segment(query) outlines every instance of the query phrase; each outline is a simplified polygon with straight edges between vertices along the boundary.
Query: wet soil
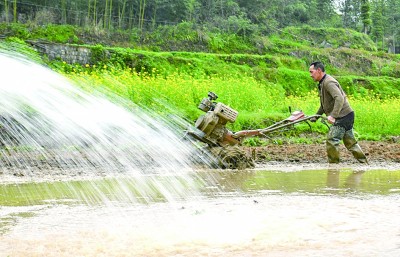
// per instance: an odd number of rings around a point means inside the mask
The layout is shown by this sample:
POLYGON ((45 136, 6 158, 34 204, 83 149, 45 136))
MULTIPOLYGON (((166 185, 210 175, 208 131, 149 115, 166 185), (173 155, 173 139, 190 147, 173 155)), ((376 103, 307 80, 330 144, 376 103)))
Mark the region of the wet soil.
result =
MULTIPOLYGON (((247 148, 255 158, 258 167, 280 167, 278 166, 297 168, 303 168, 307 167, 312 168, 323 168, 328 165, 326 156, 325 143, 319 143, 317 144, 295 144, 273 145, 273 144, 263 147, 257 147, 247 148)), ((372 169, 376 168, 389 169, 400 169, 400 141, 387 142, 365 141, 360 141, 359 144, 368 158, 369 165, 364 164, 360 164, 344 146, 345 145, 340 145, 340 155, 341 161, 336 166, 340 167, 364 167, 364 169, 372 169)), ((328 166, 334 166, 332 164, 328 166)))

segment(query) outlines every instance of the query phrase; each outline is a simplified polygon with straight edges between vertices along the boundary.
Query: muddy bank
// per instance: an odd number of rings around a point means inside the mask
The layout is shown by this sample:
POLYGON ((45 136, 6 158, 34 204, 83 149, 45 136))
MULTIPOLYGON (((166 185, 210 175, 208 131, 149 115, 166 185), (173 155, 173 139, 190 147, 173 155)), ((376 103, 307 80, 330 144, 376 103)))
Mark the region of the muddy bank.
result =
POLYGON ((257 164, 257 168, 274 169, 289 169, 293 170, 310 169, 341 168, 348 168, 365 170, 372 169, 383 169, 396 170, 400 169, 400 142, 383 142, 361 141, 359 143, 368 158, 369 165, 359 163, 343 145, 340 146, 340 150, 341 160, 340 164, 328 164, 325 149, 325 143, 317 144, 296 144, 274 145, 270 145, 263 147, 247 148, 255 158, 257 164))
MULTIPOLYGON (((325 147, 325 143, 319 144, 298 144, 270 145, 263 147, 258 147, 250 148, 251 151, 255 151, 257 160, 267 162, 271 161, 294 162, 304 163, 315 162, 325 163, 327 161, 325 147)), ((361 141, 359 144, 368 158, 370 163, 379 162, 389 162, 400 163, 400 142, 383 142, 361 141)), ((357 162, 352 156, 350 152, 342 145, 340 145, 341 162, 346 163, 355 163, 357 162)))

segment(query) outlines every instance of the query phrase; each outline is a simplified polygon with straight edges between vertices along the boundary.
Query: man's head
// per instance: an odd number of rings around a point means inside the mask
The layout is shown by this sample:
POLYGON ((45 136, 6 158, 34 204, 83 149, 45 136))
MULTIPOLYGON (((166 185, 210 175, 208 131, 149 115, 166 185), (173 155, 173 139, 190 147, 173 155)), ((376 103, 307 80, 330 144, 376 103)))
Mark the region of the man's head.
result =
POLYGON ((317 61, 312 63, 311 62, 309 69, 310 75, 313 79, 315 81, 320 81, 323 77, 325 74, 325 70, 324 66, 322 62, 317 61))

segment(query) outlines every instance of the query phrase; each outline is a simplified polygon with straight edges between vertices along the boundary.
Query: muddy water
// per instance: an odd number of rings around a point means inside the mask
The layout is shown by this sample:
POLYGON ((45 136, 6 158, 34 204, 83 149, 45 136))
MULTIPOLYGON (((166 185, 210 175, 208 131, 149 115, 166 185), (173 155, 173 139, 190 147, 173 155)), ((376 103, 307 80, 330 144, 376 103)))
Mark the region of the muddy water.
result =
POLYGON ((174 201, 166 201, 160 193, 144 199, 134 192, 135 178, 101 179, 88 181, 11 184, 2 185, 0 193, 0 256, 364 256, 400 256, 400 171, 375 170, 357 171, 346 169, 342 170, 306 170, 290 172, 261 170, 236 172, 202 171, 192 175, 198 182, 196 191, 189 187, 186 194, 172 193, 174 201))

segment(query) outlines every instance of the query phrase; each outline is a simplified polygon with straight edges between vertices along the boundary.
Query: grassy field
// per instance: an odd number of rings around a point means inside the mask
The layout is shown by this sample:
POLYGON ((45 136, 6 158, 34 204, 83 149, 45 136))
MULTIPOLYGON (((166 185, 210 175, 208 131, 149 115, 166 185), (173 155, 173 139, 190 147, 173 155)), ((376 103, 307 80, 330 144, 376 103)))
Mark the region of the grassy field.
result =
MULTIPOLYGON (((314 114, 318 108, 319 102, 318 94, 316 89, 312 90, 305 94, 297 95, 287 95, 282 86, 267 81, 261 82, 250 76, 220 75, 198 78, 180 73, 172 73, 168 75, 156 75, 157 71, 145 72, 137 72, 131 69, 118 69, 106 66, 100 67, 91 67, 87 64, 86 69, 72 70, 59 69, 61 72, 87 91, 100 91, 110 96, 116 94, 139 105, 153 110, 162 115, 176 114, 190 121, 194 121, 202 112, 197 107, 201 99, 207 96, 208 91, 213 91, 219 96, 218 101, 222 102, 239 111, 238 120, 229 128, 234 130, 262 128, 289 116, 289 107, 293 110, 302 110, 308 115, 314 114)), ((356 113, 355 130, 360 140, 382 140, 400 134, 400 99, 396 97, 380 97, 367 91, 362 94, 354 94, 349 96, 351 104, 356 113)), ((313 125, 313 132, 326 133, 327 128, 322 124, 318 122, 313 125)), ((305 124, 297 127, 299 133, 306 131, 309 127, 305 124)))

